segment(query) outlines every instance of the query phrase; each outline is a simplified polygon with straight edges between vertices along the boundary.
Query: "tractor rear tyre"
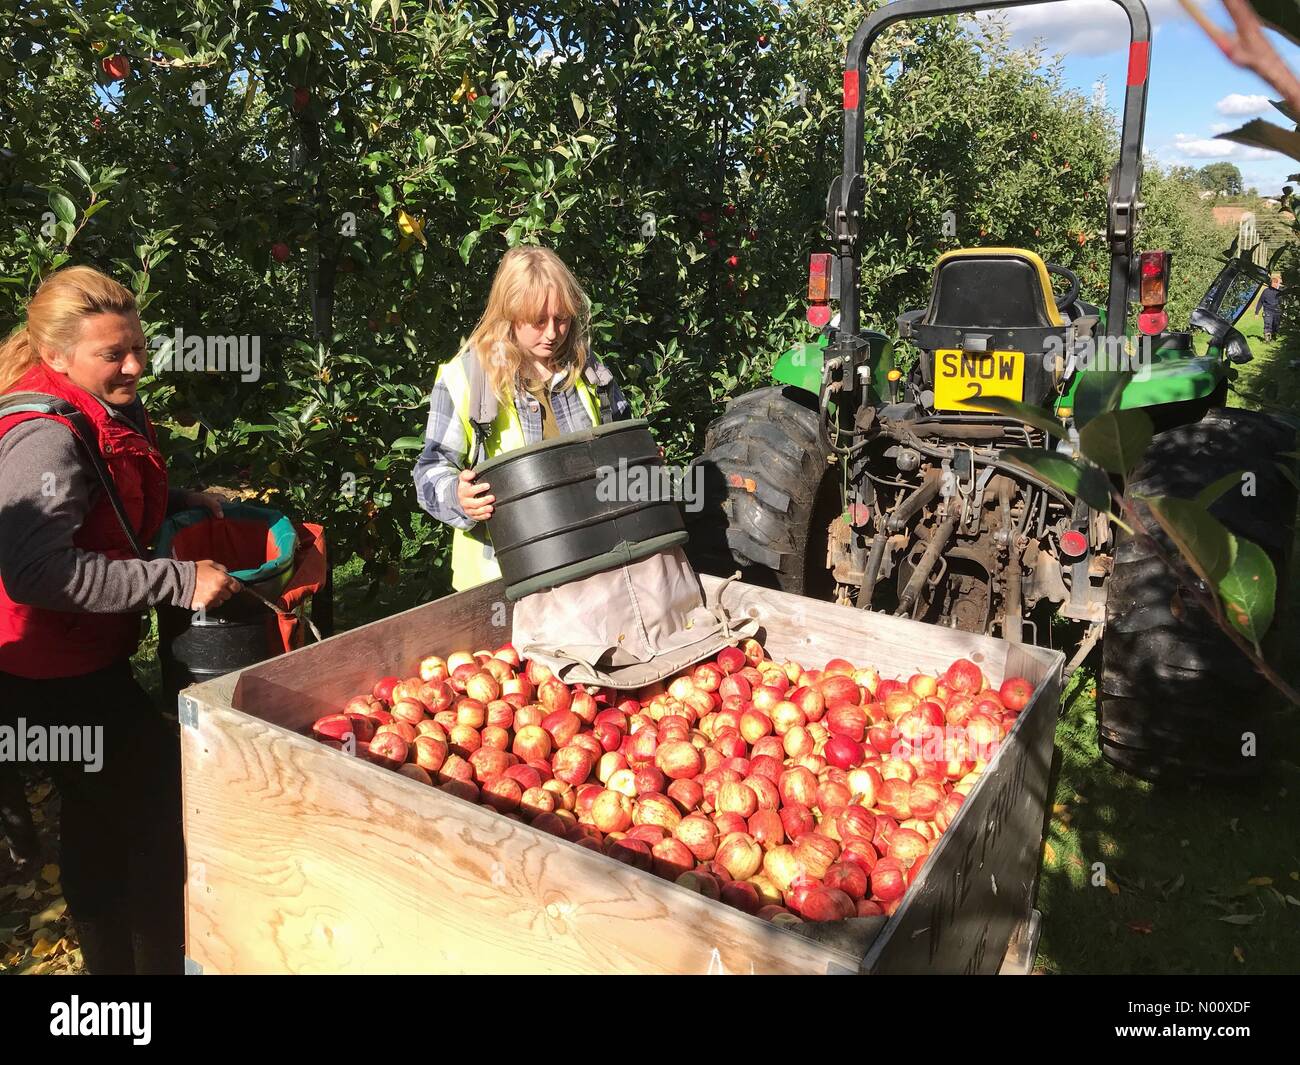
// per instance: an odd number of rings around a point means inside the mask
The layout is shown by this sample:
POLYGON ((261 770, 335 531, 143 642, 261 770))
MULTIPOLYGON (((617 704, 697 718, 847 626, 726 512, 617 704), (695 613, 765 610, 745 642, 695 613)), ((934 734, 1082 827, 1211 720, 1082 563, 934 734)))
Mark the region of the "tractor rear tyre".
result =
MULTIPOLYGON (((1108 589, 1102 671, 1098 686, 1098 738, 1102 756, 1113 765, 1141 778, 1188 777, 1227 781, 1254 779, 1271 753, 1266 739, 1269 684, 1186 591, 1179 594, 1179 581, 1144 538, 1120 536, 1108 589)), ((1266 551, 1277 570, 1279 598, 1285 586, 1296 512, 1296 489, 1278 467, 1278 453, 1295 450, 1295 428, 1264 413, 1215 407, 1197 421, 1158 432, 1126 488, 1130 496, 1165 495, 1190 498, 1220 478, 1237 471, 1254 473, 1254 483, 1224 493, 1210 510, 1234 535, 1253 541, 1266 551)), ((1143 503, 1136 504, 1145 529, 1168 555, 1178 554, 1143 503)))
POLYGON ((736 397, 708 428, 704 452, 694 463, 703 470, 702 509, 686 515, 690 541, 687 549, 693 565, 703 571, 726 577, 740 569, 743 581, 806 596, 830 599, 835 584, 827 565, 827 531, 841 509, 837 467, 828 462, 829 451, 821 439, 816 397, 801 389, 777 385, 736 397))

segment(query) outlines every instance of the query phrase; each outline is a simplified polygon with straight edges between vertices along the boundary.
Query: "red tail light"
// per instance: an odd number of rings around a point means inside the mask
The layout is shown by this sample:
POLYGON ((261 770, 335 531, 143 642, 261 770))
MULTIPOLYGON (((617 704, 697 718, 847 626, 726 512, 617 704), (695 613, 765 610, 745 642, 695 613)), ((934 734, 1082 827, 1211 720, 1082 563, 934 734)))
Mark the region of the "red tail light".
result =
POLYGON ((829 306, 832 257, 831 253, 815 253, 810 256, 808 294, 809 305, 806 319, 814 326, 820 328, 830 321, 830 310, 829 306))
POLYGON ((832 256, 828 253, 815 253, 810 256, 808 298, 812 302, 826 302, 829 298, 831 262, 832 256))
POLYGON ((1171 254, 1163 251, 1139 253, 1139 301, 1143 308, 1139 315, 1138 325, 1141 332, 1147 335, 1155 335, 1163 331, 1168 323, 1168 317, 1164 309, 1167 299, 1171 254))

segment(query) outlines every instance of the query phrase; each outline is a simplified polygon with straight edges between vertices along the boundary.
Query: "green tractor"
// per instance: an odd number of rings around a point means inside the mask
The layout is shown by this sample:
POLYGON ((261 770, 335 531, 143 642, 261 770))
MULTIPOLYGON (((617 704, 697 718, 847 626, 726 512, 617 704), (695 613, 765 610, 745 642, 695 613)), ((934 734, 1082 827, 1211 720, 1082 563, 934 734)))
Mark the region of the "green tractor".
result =
POLYGON ((1138 775, 1249 776, 1261 758, 1242 758, 1242 732, 1254 726, 1267 682, 1199 607, 1179 595, 1180 580, 1158 555, 1172 546, 1143 506, 1144 535, 1128 536, 1105 514, 1007 459, 1007 448, 1058 448, 1040 427, 979 405, 984 397, 1004 397, 1051 411, 1075 432, 1099 411, 1095 383, 1133 350, 1146 354, 1123 380, 1118 407, 1146 410, 1157 431, 1125 488, 1127 494, 1191 497, 1235 470, 1253 473, 1253 493, 1227 491, 1210 510, 1226 527, 1267 551, 1283 585, 1297 497, 1274 457, 1294 448, 1294 428, 1270 415, 1224 407, 1233 364, 1251 358, 1245 338, 1233 327, 1264 277, 1242 257, 1231 258, 1189 323, 1210 334, 1206 353, 1197 355, 1189 331, 1170 331, 1165 310, 1170 257, 1162 252, 1134 253, 1150 40, 1148 15, 1140 0, 1117 0, 1131 23, 1130 61, 1120 148, 1108 202, 1109 291, 1101 308, 1082 301, 1077 276, 1023 248, 967 248, 941 254, 934 268, 928 306, 901 314, 892 333, 919 351, 907 375, 894 368, 892 336, 860 327, 858 233, 864 205, 863 118, 857 88, 872 44, 886 27, 903 20, 1039 2, 970 3, 965 0, 896 0, 868 16, 852 38, 846 60, 844 167, 829 189, 826 217, 834 251, 811 255, 808 317, 821 334, 777 359, 771 386, 737 397, 709 427, 703 455, 703 506, 688 517, 695 566, 800 594, 1023 642, 1048 644, 1055 619, 1067 619, 1078 643, 1072 670, 1105 634, 1098 687, 1099 741, 1106 760, 1138 775), (1138 307, 1138 335, 1125 338, 1131 307, 1138 307))

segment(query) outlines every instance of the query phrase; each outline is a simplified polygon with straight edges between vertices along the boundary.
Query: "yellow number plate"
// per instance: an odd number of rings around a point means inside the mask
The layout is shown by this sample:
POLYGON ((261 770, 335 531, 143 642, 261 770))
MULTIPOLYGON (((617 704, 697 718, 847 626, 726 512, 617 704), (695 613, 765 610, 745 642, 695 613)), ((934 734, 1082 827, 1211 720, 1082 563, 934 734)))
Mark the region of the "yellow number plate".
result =
POLYGON ((1022 401, 1024 392, 1024 353, 1001 350, 985 354, 939 349, 935 354, 935 407, 942 410, 963 411, 986 409, 979 406, 977 400, 982 396, 997 396, 1022 401))

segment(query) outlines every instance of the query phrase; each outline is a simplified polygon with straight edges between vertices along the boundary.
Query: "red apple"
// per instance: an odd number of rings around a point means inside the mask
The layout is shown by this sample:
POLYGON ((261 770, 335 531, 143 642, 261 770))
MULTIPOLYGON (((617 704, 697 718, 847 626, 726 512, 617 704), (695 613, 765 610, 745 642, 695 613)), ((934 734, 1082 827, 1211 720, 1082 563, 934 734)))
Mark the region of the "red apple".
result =
POLYGON ((746 832, 734 832, 724 837, 719 844, 717 854, 714 860, 726 870, 733 880, 745 880, 757 873, 763 862, 763 848, 746 832))
POLYGON ((596 760, 589 751, 580 746, 570 745, 556 751, 552 763, 552 768, 555 778, 576 787, 586 781, 596 764, 596 760))
POLYGON ((998 693, 1006 709, 1015 714, 1019 713, 1027 706, 1033 695, 1033 685, 1024 677, 1018 676, 1006 679, 999 689, 998 693))
POLYGON ((984 678, 981 670, 976 664, 968 659, 963 658, 953 662, 944 673, 943 680, 953 693, 974 694, 980 692, 984 686, 984 678))
POLYGON ((732 881, 721 884, 721 901, 750 914, 757 914, 762 906, 762 899, 758 889, 751 881, 732 881))
POLYGON ((101 62, 102 69, 111 79, 119 81, 125 80, 129 75, 131 69, 128 57, 124 55, 115 55, 110 57, 105 57, 101 62))
POLYGON ((628 796, 605 788, 597 795, 591 805, 592 822, 596 828, 605 833, 626 831, 632 824, 632 802, 628 796))
POLYGON ((695 858, 688 848, 678 840, 670 837, 653 844, 651 852, 652 856, 652 870, 655 874, 673 881, 682 874, 691 870, 695 863, 695 858))
POLYGON ((381 730, 372 740, 367 748, 371 759, 377 763, 391 769, 397 769, 407 760, 409 748, 407 741, 395 732, 386 732, 381 730))
POLYGON ((824 922, 840 920, 856 915, 857 907, 855 901, 844 891, 828 886, 811 889, 804 895, 800 907, 800 914, 806 920, 817 922, 824 922))
POLYGON ((831 765, 846 770, 859 764, 863 758, 863 748, 861 742, 856 742, 847 735, 841 734, 831 735, 822 754, 831 765))
POLYGON ((633 822, 637 825, 655 825, 663 827, 668 833, 673 833, 682 820, 682 816, 674 802, 666 795, 655 793, 649 793, 637 799, 633 805, 633 822))
POLYGON ((747 820, 747 832, 767 851, 787 842, 781 816, 773 809, 759 809, 747 820))
POLYGON ((551 737, 544 728, 539 725, 530 725, 519 730, 516 734, 512 748, 513 753, 525 761, 537 759, 547 759, 552 752, 553 746, 551 737))
POLYGON ((901 899, 907 890, 906 869, 898 860, 891 857, 885 857, 878 861, 870 877, 871 892, 873 899, 882 902, 893 902, 901 899))
POLYGON ((683 740, 664 743, 655 750, 655 765, 668 777, 674 780, 694 778, 702 771, 703 765, 701 753, 690 743, 683 740))
POLYGON ((799 804, 810 807, 817 803, 817 779, 811 771, 801 766, 786 771, 781 775, 778 785, 782 801, 787 804, 799 804))
POLYGON ((538 701, 550 712, 571 709, 572 694, 568 686, 558 679, 553 677, 539 684, 538 691, 538 701))
POLYGON ((699 807, 704 798, 704 790, 701 784, 695 780, 680 779, 672 781, 667 788, 667 793, 679 806, 683 812, 688 813, 699 807))

